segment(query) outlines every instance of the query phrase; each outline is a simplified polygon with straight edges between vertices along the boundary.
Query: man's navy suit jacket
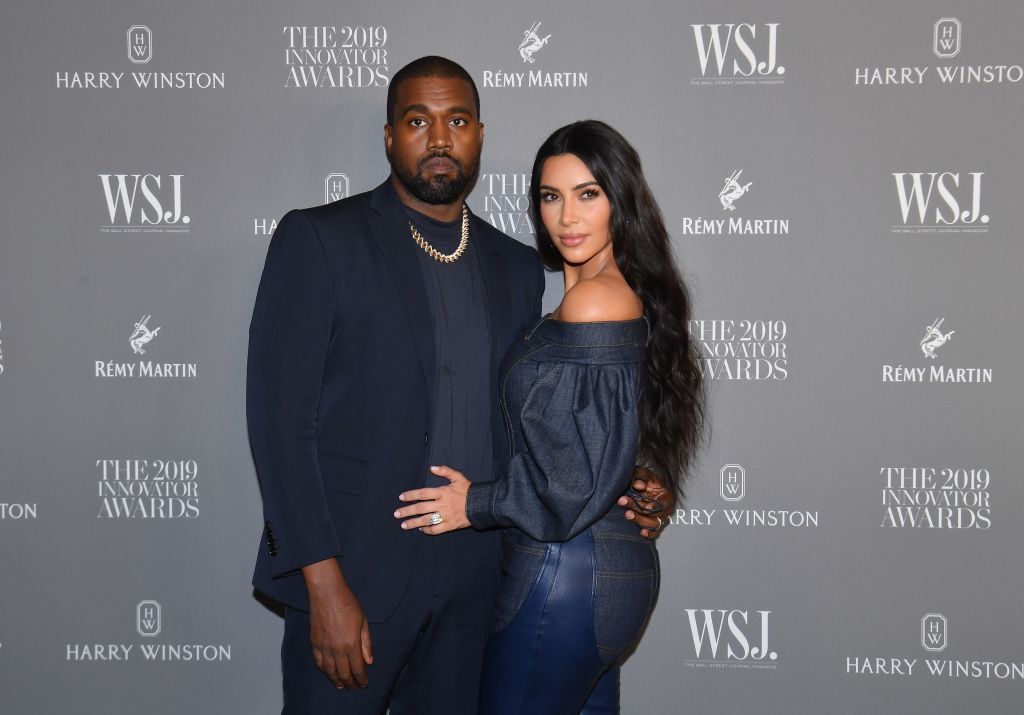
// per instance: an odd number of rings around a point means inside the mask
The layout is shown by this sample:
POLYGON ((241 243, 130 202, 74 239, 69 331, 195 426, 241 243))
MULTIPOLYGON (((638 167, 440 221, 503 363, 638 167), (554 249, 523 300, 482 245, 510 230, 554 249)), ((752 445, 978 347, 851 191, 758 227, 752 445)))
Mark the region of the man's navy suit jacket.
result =
MULTIPOLYGON (((335 556, 370 621, 386 620, 405 591, 422 537, 402 530, 393 515, 399 492, 423 486, 428 476, 429 433, 435 400, 436 357, 430 304, 406 215, 390 180, 373 191, 314 208, 291 211, 281 220, 270 244, 250 326, 247 383, 247 415, 250 441, 262 493, 265 524, 253 580, 255 588, 287 606, 308 610, 308 596, 300 567, 335 556)), ((497 398, 498 367, 506 349, 539 318, 544 279, 537 251, 502 234, 481 218, 471 216, 471 250, 480 252, 491 334, 492 429, 497 470, 507 457, 507 443, 497 398)), ((491 480, 494 475, 469 475, 472 479, 491 480)))

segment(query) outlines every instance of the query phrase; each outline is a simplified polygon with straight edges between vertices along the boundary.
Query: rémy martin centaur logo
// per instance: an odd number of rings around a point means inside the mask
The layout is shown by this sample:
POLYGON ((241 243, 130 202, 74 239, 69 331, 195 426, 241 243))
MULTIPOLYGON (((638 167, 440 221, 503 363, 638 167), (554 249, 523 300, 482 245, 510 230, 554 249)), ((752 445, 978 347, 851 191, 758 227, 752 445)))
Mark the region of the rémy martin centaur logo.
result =
MULTIPOLYGON (((882 364, 882 382, 901 383, 991 383, 993 379, 993 367, 954 367, 942 364, 932 364, 928 367, 901 364, 882 364)), ((944 317, 939 317, 925 328, 925 334, 919 341, 919 349, 925 359, 936 361, 941 357, 936 352, 951 340, 955 330, 943 331, 944 317)), ((969 350, 972 345, 958 342, 959 347, 954 352, 962 353, 966 344, 969 350)), ((944 350, 942 356, 946 355, 944 350)))
MULTIPOLYGON (((482 71, 481 83, 484 88, 588 88, 590 79, 588 71, 553 71, 546 69, 523 68, 524 71, 507 71, 499 66, 495 69, 486 69, 482 71)), ((529 26, 523 32, 517 47, 518 56, 524 64, 533 66, 537 63, 537 54, 548 44, 553 34, 541 34, 541 21, 536 21, 529 26)))
POLYGON ((111 360, 94 360, 94 377, 115 378, 194 378, 198 375, 196 362, 159 362, 140 358, 148 353, 147 347, 158 336, 161 326, 151 327, 152 315, 144 314, 133 326, 128 342, 133 354, 140 357, 136 362, 122 362, 111 360))
POLYGON ((738 182, 743 170, 741 169, 734 172, 726 178, 724 187, 719 193, 718 197, 724 210, 735 211, 734 202, 746 194, 753 182, 748 182, 742 185, 738 182))
POLYGON ((936 359, 935 350, 943 345, 948 341, 955 331, 950 331, 944 334, 940 329, 945 318, 939 318, 927 327, 925 335, 920 342, 920 346, 925 357, 932 359, 936 359))
POLYGON ((541 24, 539 20, 524 31, 524 37, 520 44, 518 49, 524 63, 529 63, 531 64, 535 62, 533 55, 543 47, 551 37, 550 33, 542 38, 537 34, 541 24))
POLYGON ((135 325, 131 336, 129 342, 132 349, 135 354, 145 354, 144 346, 153 340, 158 333, 161 327, 157 327, 151 330, 148 326, 148 322, 152 316, 144 315, 135 325))

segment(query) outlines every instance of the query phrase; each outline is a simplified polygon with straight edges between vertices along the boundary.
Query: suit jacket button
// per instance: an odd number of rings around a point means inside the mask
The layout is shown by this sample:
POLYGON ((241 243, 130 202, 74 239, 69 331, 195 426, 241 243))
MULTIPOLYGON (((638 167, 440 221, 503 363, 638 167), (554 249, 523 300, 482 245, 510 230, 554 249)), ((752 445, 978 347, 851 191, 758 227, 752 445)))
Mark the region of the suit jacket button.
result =
POLYGON ((424 435, 424 445, 429 445, 429 432, 425 432, 424 435))

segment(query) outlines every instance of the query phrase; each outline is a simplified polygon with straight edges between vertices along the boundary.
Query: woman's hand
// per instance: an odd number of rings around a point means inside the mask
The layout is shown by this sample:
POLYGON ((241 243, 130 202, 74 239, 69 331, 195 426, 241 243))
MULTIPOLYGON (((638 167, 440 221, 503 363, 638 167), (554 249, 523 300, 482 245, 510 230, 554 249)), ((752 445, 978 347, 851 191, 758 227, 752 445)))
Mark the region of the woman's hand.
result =
POLYGON ((450 484, 445 486, 412 490, 399 495, 399 500, 405 502, 417 502, 403 507, 394 512, 395 519, 406 519, 400 524, 403 529, 419 528, 421 532, 431 535, 436 535, 470 526, 466 511, 467 494, 471 483, 463 473, 445 466, 430 466, 433 474, 449 479, 450 484), (436 514, 441 518, 439 522, 436 517, 431 517, 436 514))

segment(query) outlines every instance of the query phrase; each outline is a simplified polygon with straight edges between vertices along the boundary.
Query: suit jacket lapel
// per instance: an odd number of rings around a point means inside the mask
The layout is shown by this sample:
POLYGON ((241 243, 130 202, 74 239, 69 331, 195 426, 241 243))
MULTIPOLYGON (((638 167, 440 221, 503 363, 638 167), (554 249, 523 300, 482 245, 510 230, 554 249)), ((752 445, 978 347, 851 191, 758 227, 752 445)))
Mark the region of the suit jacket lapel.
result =
POLYGON ((417 247, 411 237, 405 213, 389 179, 372 192, 369 222, 373 236, 390 266, 407 311, 409 323, 415 342, 428 397, 429 414, 433 414, 436 385, 436 355, 432 317, 422 273, 416 253, 417 247))
POLYGON ((471 240, 475 240, 478 248, 491 330, 491 367, 492 375, 496 375, 505 350, 508 346, 504 344, 505 318, 503 292, 507 290, 505 272, 506 268, 502 263, 498 242, 487 233, 483 219, 471 213, 471 240))

